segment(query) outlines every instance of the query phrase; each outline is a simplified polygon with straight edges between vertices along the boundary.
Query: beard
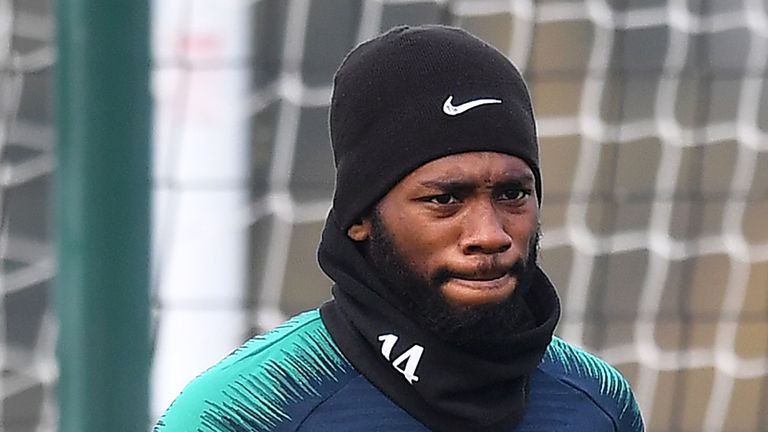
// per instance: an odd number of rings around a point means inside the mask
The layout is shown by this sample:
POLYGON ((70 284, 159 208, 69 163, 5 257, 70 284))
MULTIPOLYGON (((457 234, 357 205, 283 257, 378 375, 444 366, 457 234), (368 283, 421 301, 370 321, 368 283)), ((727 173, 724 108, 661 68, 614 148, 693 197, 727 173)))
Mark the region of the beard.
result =
POLYGON ((526 294, 529 290, 538 256, 540 233, 538 228, 529 243, 527 254, 509 269, 509 275, 516 277, 516 286, 512 293, 502 301, 485 304, 460 306, 451 303, 442 295, 441 286, 455 275, 446 267, 438 268, 430 275, 420 275, 413 264, 397 249, 390 231, 385 227, 377 210, 373 210, 371 218, 371 231, 366 250, 368 258, 383 281, 399 301, 403 312, 433 333, 439 339, 472 352, 488 352, 493 344, 504 340, 515 333, 532 328, 536 325, 533 315, 525 300, 526 294))

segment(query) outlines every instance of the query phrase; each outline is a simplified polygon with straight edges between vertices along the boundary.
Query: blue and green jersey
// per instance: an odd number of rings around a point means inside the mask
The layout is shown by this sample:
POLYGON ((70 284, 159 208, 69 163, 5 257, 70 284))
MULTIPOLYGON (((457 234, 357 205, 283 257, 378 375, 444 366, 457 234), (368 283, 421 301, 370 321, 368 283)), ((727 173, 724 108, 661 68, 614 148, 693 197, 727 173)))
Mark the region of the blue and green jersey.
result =
MULTIPOLYGON (((190 383, 157 423, 154 432, 217 432, 296 431, 348 432, 355 431, 426 431, 430 430, 392 401, 352 366, 335 344, 323 323, 316 309, 295 317, 269 333, 255 337, 190 383)), ((638 432, 644 430, 639 410, 627 381, 613 368, 601 360, 554 337, 539 367, 530 377, 530 390, 526 414, 514 432, 552 431, 587 432, 638 432)))

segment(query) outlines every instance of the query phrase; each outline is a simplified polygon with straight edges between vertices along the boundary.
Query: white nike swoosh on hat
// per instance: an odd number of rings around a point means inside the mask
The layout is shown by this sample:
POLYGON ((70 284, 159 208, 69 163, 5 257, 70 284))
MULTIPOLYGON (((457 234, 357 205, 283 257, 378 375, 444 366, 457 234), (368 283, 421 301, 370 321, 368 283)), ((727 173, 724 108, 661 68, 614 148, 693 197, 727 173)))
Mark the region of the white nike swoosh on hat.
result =
POLYGON ((477 99, 466 102, 457 106, 452 105, 453 96, 449 96, 446 100, 443 105, 443 111, 446 115, 454 116, 461 114, 471 109, 482 105, 491 104, 502 103, 502 101, 498 99, 477 99))

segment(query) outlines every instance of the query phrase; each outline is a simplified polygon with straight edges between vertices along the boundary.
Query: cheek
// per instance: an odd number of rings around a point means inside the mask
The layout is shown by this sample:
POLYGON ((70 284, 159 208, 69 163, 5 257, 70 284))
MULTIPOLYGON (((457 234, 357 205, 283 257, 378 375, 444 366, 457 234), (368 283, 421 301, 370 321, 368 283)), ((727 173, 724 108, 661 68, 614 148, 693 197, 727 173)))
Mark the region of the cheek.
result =
POLYGON ((448 226, 441 229, 430 230, 429 235, 423 235, 421 246, 417 252, 421 258, 420 269, 423 274, 427 275, 431 278, 441 271, 455 271, 458 265, 465 260, 465 256, 461 249, 460 242, 460 229, 454 226, 448 226))
POLYGON ((518 225, 516 228, 516 232, 514 236, 516 242, 521 251, 529 251, 534 246, 538 229, 538 217, 527 218, 525 221, 518 221, 518 225))
POLYGON ((413 267, 419 273, 423 275, 430 275, 439 268, 444 266, 455 242, 451 241, 450 230, 446 230, 439 222, 416 223, 412 220, 402 221, 402 225, 393 231, 394 241, 403 256, 413 267))
POLYGON ((532 211, 521 214, 510 214, 505 222, 505 230, 511 238, 514 245, 521 254, 528 250, 530 245, 534 242, 538 228, 538 212, 536 206, 532 211))

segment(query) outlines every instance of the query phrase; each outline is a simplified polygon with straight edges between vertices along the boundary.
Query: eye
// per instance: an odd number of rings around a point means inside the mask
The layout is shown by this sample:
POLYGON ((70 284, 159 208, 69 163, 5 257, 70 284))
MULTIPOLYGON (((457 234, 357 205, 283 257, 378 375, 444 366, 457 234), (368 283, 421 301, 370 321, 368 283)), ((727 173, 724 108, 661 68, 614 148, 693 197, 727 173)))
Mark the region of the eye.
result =
POLYGON ((508 189, 502 192, 498 197, 502 200, 518 201, 526 198, 531 195, 531 190, 519 189, 515 188, 513 189, 508 189))
POLYGON ((455 196, 451 194, 442 194, 434 196, 427 198, 428 202, 441 205, 445 205, 454 204, 459 202, 455 196))

